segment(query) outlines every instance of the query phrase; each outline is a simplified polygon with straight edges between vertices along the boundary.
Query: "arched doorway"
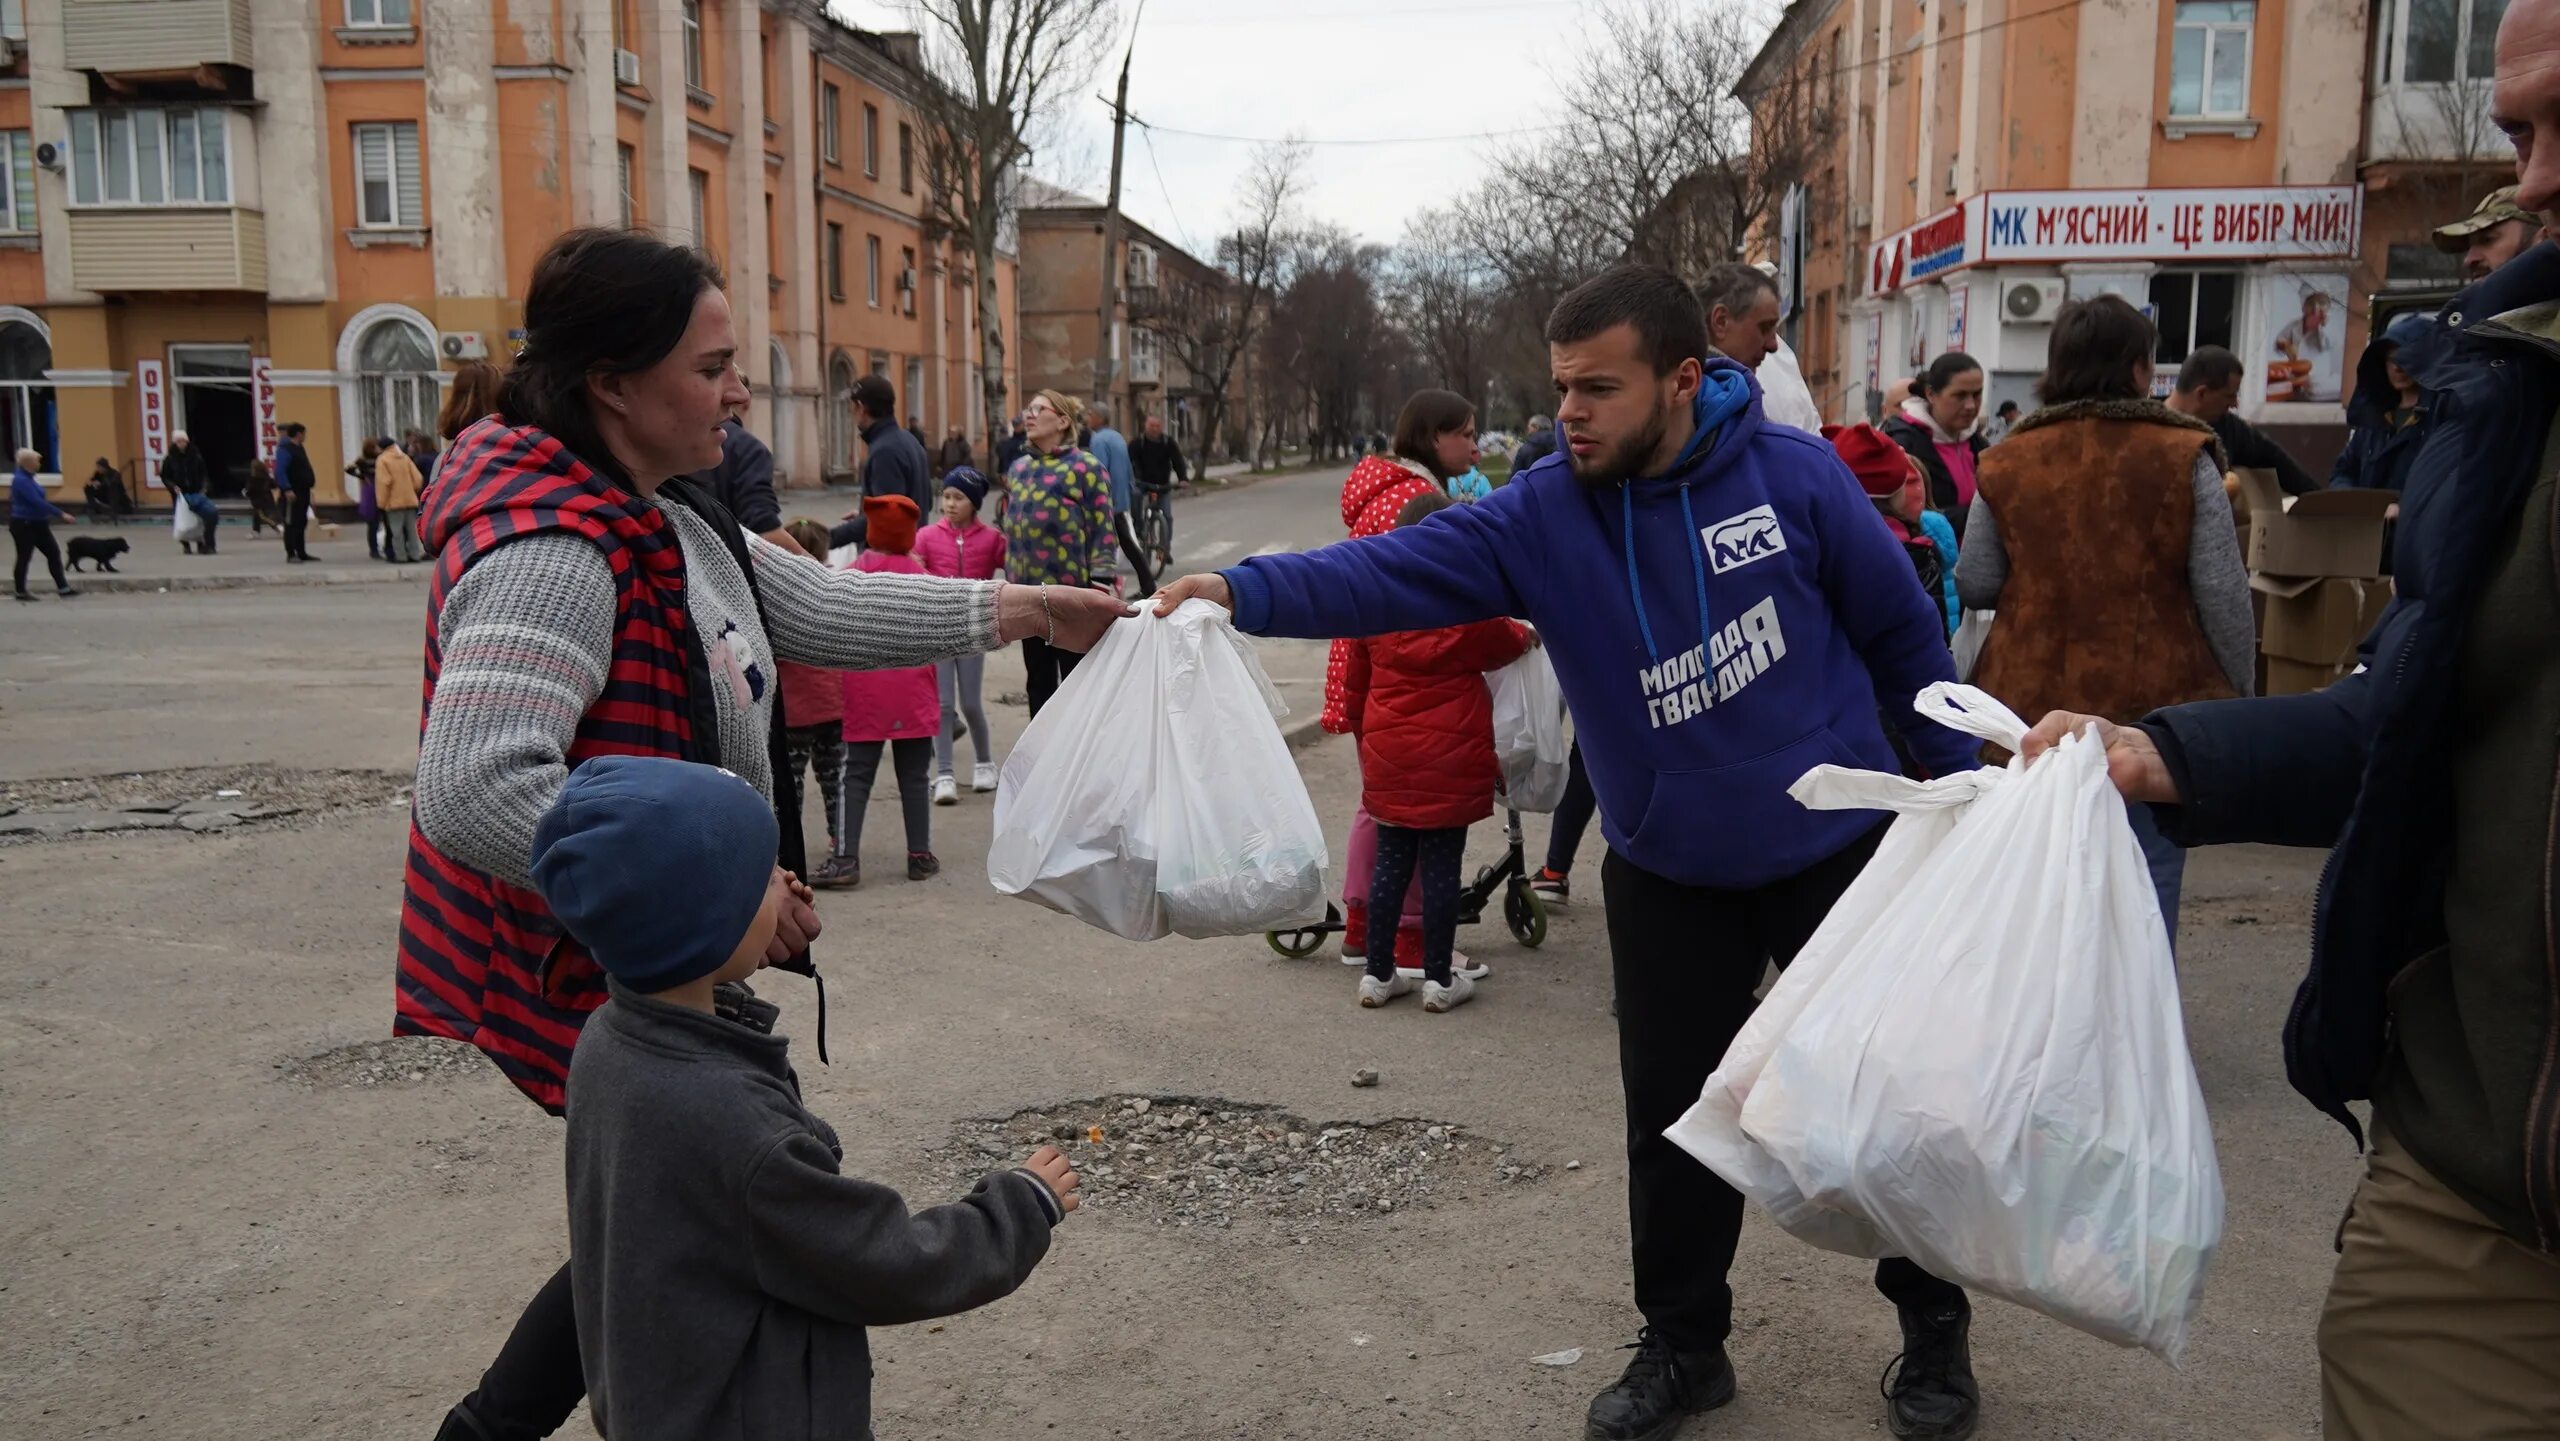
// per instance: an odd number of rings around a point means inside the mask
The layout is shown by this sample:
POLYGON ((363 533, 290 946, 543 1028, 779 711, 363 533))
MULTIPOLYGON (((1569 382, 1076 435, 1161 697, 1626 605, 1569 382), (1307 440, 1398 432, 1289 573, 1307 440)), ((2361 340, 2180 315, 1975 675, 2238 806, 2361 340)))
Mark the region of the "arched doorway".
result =
POLYGON ((0 318, 0 449, 11 455, 20 448, 33 448, 44 456, 43 472, 58 475, 62 470, 54 392, 44 376, 53 363, 49 337, 32 318, 0 318))
POLYGON ((396 314, 377 317, 355 332, 353 353, 356 393, 356 432, 348 441, 352 449, 371 436, 399 440, 408 429, 432 433, 442 394, 433 335, 412 317, 396 314))
POLYGON ((851 358, 839 350, 830 360, 824 427, 829 439, 829 471, 841 474, 853 470, 856 432, 851 416, 851 397, 856 379, 851 358))

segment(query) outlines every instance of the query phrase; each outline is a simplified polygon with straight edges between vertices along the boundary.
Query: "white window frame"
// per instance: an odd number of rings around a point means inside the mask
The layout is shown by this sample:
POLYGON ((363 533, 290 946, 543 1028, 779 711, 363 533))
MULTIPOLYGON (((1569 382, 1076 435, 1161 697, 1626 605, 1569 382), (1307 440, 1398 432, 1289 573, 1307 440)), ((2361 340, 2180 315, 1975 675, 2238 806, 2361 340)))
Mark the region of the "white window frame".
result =
POLYGON ((227 127, 227 112, 219 107, 98 107, 66 111, 73 160, 68 203, 73 208, 229 208, 235 204, 231 158, 234 148, 227 127), (194 198, 178 198, 170 116, 191 116, 195 143, 194 198), (120 197, 108 194, 105 149, 112 119, 124 119, 124 157, 130 193, 120 197), (145 158, 155 163, 158 199, 143 199, 145 158), (207 167, 205 136, 220 136, 218 166, 207 167), (80 162, 84 138, 96 172, 80 162), (218 179, 221 195, 208 198, 208 179, 218 179))
POLYGON ((37 199, 35 194, 32 132, 25 130, 0 131, 0 233, 17 234, 33 233, 37 228, 37 199))
POLYGON ((355 169, 356 227, 361 231, 408 231, 425 229, 423 172, 418 123, 399 120, 395 122, 362 122, 350 126, 350 160, 355 169), (366 151, 368 136, 379 136, 387 158, 387 172, 382 178, 387 187, 390 210, 388 216, 373 213, 367 199, 366 151), (404 197, 413 197, 414 212, 404 208, 404 197), (407 144, 404 158, 402 140, 405 134, 407 144))
MULTIPOLYGON (((15 415, 17 425, 0 425, 0 451, 12 455, 20 446, 45 451, 44 437, 37 434, 33 423, 40 408, 51 413, 53 420, 53 438, 57 453, 60 446, 61 422, 56 389, 43 379, 0 379, 0 391, 8 392, 15 403, 0 415, 15 415)), ((53 362, 49 331, 26 312, 0 305, 0 327, 23 324, 46 345, 48 368, 53 362)), ((58 477, 62 466, 59 453, 50 456, 51 466, 41 474, 58 477)))
POLYGON ((2194 268, 2177 267, 2160 269, 2151 277, 2152 281, 2173 280, 2184 284, 2188 290, 2186 334, 2180 339, 2179 359, 2158 358, 2158 351, 2167 347, 2172 339, 2164 329, 2159 330, 2154 364, 2165 369, 2180 364, 2197 349, 2200 314, 2201 280, 2210 275, 2228 276, 2232 282, 2230 322, 2230 349, 2238 350, 2247 308, 2248 276, 2244 271, 2228 266, 2205 265, 2194 268))
POLYGON ((880 113, 877 106, 866 102, 862 107, 863 119, 863 150, 864 172, 866 177, 876 179, 879 174, 880 113))
POLYGON ((2222 20, 2188 21, 2176 19, 2176 0, 2172 0, 2173 27, 2171 53, 2170 119, 2237 120, 2249 118, 2254 71, 2254 29, 2260 13, 2255 0, 2243 0, 2251 9, 2247 23, 2222 20), (2198 109, 2192 113, 2178 111, 2175 107, 2177 35, 2190 30, 2203 32, 2204 40, 2197 79, 2198 109), (2216 110, 2213 97, 2216 51, 2236 38, 2243 49, 2240 102, 2236 109, 2216 110))
POLYGON ((829 165, 841 165, 841 91, 835 84, 822 82, 819 107, 819 143, 822 160, 829 165))
POLYGON ((637 157, 634 147, 626 143, 616 143, 621 225, 627 230, 636 225, 638 210, 635 188, 637 157))
POLYGON ((26 39, 25 14, 24 0, 0 0, 0 39, 23 43, 26 39))
POLYGON ((680 0, 681 43, 686 84, 693 90, 705 90, 705 72, 702 39, 702 20, 700 0, 680 0))
POLYGON ((709 244, 708 224, 709 216, 709 177, 707 172, 698 168, 688 168, 688 190, 691 215, 693 244, 707 248, 709 244))
POLYGON ((409 29, 415 26, 415 11, 412 0, 344 0, 345 26, 350 29, 409 29), (397 18, 386 18, 385 12, 396 6, 401 13, 397 18))
POLYGON ((2469 75, 2472 32, 2478 0, 2453 0, 2457 10, 2453 76, 2448 80, 2410 80, 2406 78, 2409 29, 2413 7, 2412 0, 2393 0, 2381 42, 2386 47, 2378 69, 2384 84, 2429 86, 2490 81, 2492 75, 2469 75))
POLYGON ((870 307, 876 309, 880 307, 882 299, 881 265, 882 261, 882 242, 877 234, 866 234, 866 256, 868 276, 868 302, 870 307))

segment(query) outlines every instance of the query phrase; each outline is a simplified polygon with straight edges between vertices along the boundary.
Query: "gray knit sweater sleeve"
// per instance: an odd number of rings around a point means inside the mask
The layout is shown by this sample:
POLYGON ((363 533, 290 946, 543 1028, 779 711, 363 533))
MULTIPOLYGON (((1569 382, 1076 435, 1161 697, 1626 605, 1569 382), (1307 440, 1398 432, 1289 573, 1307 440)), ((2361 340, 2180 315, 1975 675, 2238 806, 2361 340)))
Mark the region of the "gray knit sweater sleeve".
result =
POLYGON ((2221 668, 2239 696, 2253 695, 2257 641, 2249 575, 2239 547, 2234 516, 2219 467, 2211 450, 2198 455, 2192 474, 2194 498, 2188 564, 2190 586, 2204 634, 2221 668))
POLYGON ((750 533, 747 540, 771 642, 778 658, 842 670, 898 669, 996 649, 996 598, 1001 583, 833 569, 817 560, 782 549, 750 533))
POLYGON ((2009 567, 2004 544, 1987 498, 1978 493, 1968 511, 1956 571, 1958 595, 1962 608, 1969 610, 1995 610, 2008 578, 2009 567))
POLYGON ((567 757, 579 720, 602 693, 610 668, 615 610, 614 584, 605 556, 588 541, 563 533, 514 539, 476 560, 449 592, 438 616, 442 661, 422 740, 414 793, 419 830, 444 855, 512 883, 529 886, 533 832, 566 781, 567 757))

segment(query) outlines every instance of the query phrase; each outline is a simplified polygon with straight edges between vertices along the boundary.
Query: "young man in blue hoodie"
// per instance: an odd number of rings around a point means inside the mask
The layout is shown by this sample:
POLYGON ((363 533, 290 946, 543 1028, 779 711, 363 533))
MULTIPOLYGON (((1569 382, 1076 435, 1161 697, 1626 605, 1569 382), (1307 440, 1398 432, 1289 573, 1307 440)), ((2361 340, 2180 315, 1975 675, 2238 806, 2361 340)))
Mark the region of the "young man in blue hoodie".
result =
MULTIPOLYGON (((1646 1322, 1625 1375, 1591 1404, 1587 1435, 1597 1441, 1652 1441, 1732 1397, 1730 1269, 1743 1215, 1741 1196, 1661 1134, 1684 1112, 1751 1011, 1767 964, 1789 962, 1874 850, 1883 822, 1870 814, 1806 811, 1785 790, 1814 765, 1899 770, 1878 712, 1892 715, 1915 757, 1934 774, 1973 767, 1976 743, 1913 713, 1917 690, 1953 676, 1942 619, 1856 481, 1821 438, 1763 421, 1758 385, 1738 363, 1709 355, 1704 318, 1692 293, 1668 270, 1622 265, 1568 294, 1547 323, 1564 446, 1487 499, 1380 537, 1183 579, 1163 595, 1162 612, 1198 595, 1229 605, 1248 633, 1317 638, 1366 635, 1509 616, 1533 622, 1546 639, 1577 726, 1610 852, 1603 872, 1627 1107, 1634 1290, 1646 1322)), ((1906 1345, 1887 1397, 1893 1435, 1935 1439, 1970 1435, 1979 1407, 1967 1347, 1970 1307, 1960 1289, 1898 1258, 1878 1264, 1877 1284, 1900 1308, 1906 1345)))

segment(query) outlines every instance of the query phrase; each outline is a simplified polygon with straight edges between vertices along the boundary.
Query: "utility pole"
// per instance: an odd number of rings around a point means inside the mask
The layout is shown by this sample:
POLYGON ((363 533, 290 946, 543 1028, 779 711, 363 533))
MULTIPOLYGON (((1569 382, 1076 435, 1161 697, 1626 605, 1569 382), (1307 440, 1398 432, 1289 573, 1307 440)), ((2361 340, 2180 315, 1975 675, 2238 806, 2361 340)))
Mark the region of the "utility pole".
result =
MULTIPOLYGON (((1140 0, 1120 72, 1112 107, 1114 124, 1111 169, 1105 212, 1097 350, 1094 365, 1094 402, 1107 405, 1118 364, 1118 334, 1115 322, 1119 298, 1123 225, 1121 205, 1125 131, 1128 119, 1127 96, 1137 23, 1142 18, 1144 0, 1140 0)), ((1114 413, 1115 422, 1125 423, 1127 418, 1114 413)))

